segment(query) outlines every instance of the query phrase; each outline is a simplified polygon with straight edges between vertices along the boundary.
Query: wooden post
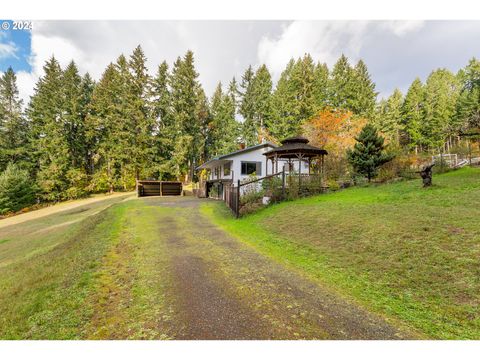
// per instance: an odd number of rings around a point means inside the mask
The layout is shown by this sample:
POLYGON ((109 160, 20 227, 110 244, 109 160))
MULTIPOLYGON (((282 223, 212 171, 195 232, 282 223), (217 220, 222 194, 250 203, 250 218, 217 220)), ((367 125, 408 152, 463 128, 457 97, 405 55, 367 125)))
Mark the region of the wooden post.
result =
POLYGON ((240 199, 240 179, 238 179, 237 186, 237 194, 236 209, 235 214, 237 219, 239 217, 240 199))
POLYGON ((285 165, 283 165, 282 178, 282 196, 284 200, 286 196, 285 191, 286 193, 286 186, 285 181, 286 183, 285 165))
POLYGON ((301 164, 302 166, 301 160, 301 156, 300 158, 297 154, 297 156, 299 160, 299 194, 301 191, 301 164))
POLYGON ((160 187, 160 196, 163 196, 163 183, 161 180, 159 185, 160 187))

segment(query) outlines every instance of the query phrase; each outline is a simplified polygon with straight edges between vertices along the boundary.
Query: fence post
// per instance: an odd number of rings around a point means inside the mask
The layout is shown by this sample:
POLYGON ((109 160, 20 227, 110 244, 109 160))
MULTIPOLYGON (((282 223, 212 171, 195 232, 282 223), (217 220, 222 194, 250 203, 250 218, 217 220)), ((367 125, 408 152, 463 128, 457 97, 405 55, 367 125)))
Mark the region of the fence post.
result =
POLYGON ((285 165, 283 165, 282 174, 282 196, 284 200, 286 197, 285 190, 286 192, 286 183, 285 185, 286 178, 285 169, 285 165))
POLYGON ((238 219, 239 215, 240 199, 240 179, 238 179, 237 188, 237 193, 236 210, 236 216, 238 219))

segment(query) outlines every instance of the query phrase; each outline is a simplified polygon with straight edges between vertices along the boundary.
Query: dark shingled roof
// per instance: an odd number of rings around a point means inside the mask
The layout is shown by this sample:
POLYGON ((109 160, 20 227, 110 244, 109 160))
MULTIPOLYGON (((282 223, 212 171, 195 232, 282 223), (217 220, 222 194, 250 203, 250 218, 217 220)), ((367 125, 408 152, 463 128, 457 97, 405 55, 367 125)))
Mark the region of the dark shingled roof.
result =
POLYGON ((325 150, 308 144, 309 140, 303 137, 298 136, 294 137, 288 138, 282 141, 282 145, 272 150, 265 152, 264 155, 268 157, 272 157, 276 155, 280 158, 296 158, 298 154, 302 155, 304 157, 308 158, 315 157, 321 155, 326 155, 329 153, 325 150))

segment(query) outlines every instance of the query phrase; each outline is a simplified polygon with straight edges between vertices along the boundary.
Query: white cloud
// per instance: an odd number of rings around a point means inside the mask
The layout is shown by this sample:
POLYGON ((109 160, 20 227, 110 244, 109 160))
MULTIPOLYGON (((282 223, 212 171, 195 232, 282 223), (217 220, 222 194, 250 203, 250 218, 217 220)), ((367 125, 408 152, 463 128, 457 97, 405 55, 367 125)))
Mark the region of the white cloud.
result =
POLYGON ((423 26, 423 21, 295 21, 284 27, 282 34, 276 38, 268 36, 263 37, 258 46, 258 60, 260 64, 265 63, 272 72, 273 78, 277 79, 290 59, 300 57, 309 52, 316 61, 325 62, 330 66, 335 62, 342 53, 353 61, 357 61, 365 41, 372 33, 381 29, 391 32, 398 36, 403 36, 410 32, 416 31, 423 26))
POLYGON ((392 31, 396 36, 402 37, 406 35, 411 32, 415 32, 423 27, 426 21, 418 20, 394 20, 392 21, 388 21, 382 22, 382 26, 386 29, 392 31))
POLYGON ((5 43, 0 43, 0 59, 3 59, 13 57, 17 57, 16 53, 18 50, 17 46, 12 42, 9 42, 5 43))

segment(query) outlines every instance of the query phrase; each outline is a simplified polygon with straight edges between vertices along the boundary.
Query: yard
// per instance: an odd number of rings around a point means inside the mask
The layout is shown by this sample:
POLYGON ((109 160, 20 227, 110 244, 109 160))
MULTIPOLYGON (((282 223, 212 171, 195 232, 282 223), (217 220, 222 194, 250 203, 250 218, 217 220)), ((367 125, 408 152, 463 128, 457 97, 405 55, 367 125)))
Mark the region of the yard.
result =
POLYGON ((370 309, 401 320, 417 329, 429 338, 456 339, 480 339, 480 207, 480 168, 465 168, 457 171, 435 176, 433 188, 423 189, 418 180, 385 185, 348 189, 343 191, 276 205, 236 221, 230 218, 222 205, 206 205, 203 211, 221 227, 257 250, 353 299, 370 309))
POLYGON ((348 189, 340 192, 270 206, 256 214, 235 220, 222 202, 179 197, 129 199, 121 197, 99 201, 21 223, 0 228, 0 339, 391 339, 414 338, 480 338, 480 240, 479 231, 480 169, 463 169, 434 177, 434 187, 424 190, 418 180, 387 185, 348 189))

